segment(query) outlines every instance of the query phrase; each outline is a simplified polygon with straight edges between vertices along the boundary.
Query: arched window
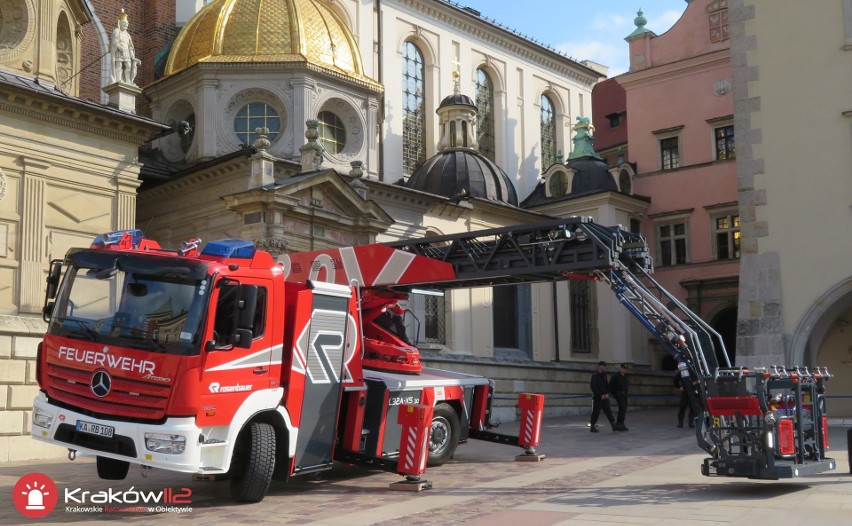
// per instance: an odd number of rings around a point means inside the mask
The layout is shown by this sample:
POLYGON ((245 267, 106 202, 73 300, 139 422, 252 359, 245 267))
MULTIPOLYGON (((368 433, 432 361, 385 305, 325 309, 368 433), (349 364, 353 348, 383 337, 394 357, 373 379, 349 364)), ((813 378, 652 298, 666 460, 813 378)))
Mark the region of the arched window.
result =
POLYGON ((495 161, 494 103, 494 93, 493 84, 487 73, 481 68, 477 69, 475 91, 476 95, 477 117, 477 139, 480 153, 492 161, 495 161))
POLYGON ((402 70, 403 92, 402 110, 403 114, 403 172, 405 176, 411 175, 419 164, 425 160, 426 149, 425 136, 425 95, 424 62, 423 55, 413 42, 405 42, 403 52, 403 66, 402 70))
POLYGON ((325 149, 332 154, 337 154, 344 150, 346 142, 346 132, 343 123, 339 117, 330 111, 321 111, 318 115, 318 129, 320 142, 325 149))
POLYGON ((541 170, 544 171, 556 162, 557 155, 556 140, 556 132, 555 113, 554 106, 550 98, 546 95, 541 95, 541 149, 542 155, 541 170))

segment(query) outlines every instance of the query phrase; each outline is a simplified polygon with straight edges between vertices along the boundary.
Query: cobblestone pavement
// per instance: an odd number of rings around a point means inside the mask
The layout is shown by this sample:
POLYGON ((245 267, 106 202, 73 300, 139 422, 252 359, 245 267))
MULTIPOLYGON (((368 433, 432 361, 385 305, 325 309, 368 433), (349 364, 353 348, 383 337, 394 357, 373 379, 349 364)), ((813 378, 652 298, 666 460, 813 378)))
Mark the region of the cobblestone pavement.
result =
MULTIPOLYGON (((849 473, 845 427, 835 426, 830 434, 837 471, 798 480, 762 481, 702 477, 699 469, 703 456, 690 429, 676 429, 674 410, 639 410, 628 413, 629 432, 588 433, 587 415, 545 420, 539 452, 548 455, 541 463, 515 462, 516 448, 476 441, 460 446, 454 460, 442 467, 428 470, 425 477, 433 483, 433 489, 418 493, 391 491, 387 485, 402 479, 397 475, 357 467, 339 466, 317 478, 298 478, 285 485, 274 482, 268 496, 260 504, 240 505, 230 502, 228 482, 194 481, 190 476, 154 470, 145 478, 137 465, 123 482, 98 480, 93 459, 0 464, 0 524, 96 524, 116 520, 132 525, 178 525, 273 524, 414 526, 463 524, 471 526, 609 524, 700 525, 737 524, 772 521, 772 526, 803 524, 852 524, 852 477, 849 473), (52 513, 40 521, 21 516, 12 504, 12 488, 21 476, 37 471, 52 478, 60 490, 79 487, 92 492, 112 488, 116 491, 191 488, 191 512, 89 513, 66 511, 63 499, 52 513)), ((513 423, 507 423, 499 431, 513 434, 513 423)))

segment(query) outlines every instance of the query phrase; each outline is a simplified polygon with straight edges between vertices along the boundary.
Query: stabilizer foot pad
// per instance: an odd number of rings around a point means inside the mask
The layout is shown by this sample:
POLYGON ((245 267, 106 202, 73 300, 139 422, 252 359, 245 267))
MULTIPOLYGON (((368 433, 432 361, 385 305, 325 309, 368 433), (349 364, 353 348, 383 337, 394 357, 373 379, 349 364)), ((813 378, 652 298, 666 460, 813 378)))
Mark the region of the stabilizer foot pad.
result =
POLYGON ((400 481, 389 484, 389 490, 402 491, 418 492, 431 489, 432 485, 431 481, 423 480, 419 481, 400 481))
POLYGON ((547 456, 543 454, 522 454, 515 457, 515 461, 520 462, 539 462, 543 461, 547 456))

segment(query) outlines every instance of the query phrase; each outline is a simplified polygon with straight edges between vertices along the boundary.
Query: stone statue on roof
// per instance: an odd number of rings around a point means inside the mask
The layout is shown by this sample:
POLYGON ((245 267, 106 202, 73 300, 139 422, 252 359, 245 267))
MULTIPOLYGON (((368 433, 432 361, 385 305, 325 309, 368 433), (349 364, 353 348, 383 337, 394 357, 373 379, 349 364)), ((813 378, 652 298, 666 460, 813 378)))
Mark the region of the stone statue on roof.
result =
POLYGON ((136 77, 141 60, 137 59, 135 55, 135 51, 131 36, 128 30, 129 23, 127 13, 122 9, 116 23, 116 27, 113 33, 110 51, 112 59, 111 79, 111 83, 120 82, 133 85, 136 77))

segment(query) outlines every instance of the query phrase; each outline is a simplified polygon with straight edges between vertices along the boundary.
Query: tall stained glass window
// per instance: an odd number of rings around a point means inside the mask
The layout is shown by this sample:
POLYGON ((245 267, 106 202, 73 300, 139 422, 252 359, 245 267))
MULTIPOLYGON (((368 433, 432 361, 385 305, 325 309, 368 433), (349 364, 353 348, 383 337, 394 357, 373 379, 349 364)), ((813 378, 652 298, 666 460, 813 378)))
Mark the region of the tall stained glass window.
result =
POLYGON ((482 68, 478 68, 476 74, 476 81, 475 88, 477 112, 477 139, 480 153, 491 161, 495 161, 494 101, 494 93, 493 84, 488 74, 482 68))
POLYGON ((554 106, 550 98, 546 95, 541 95, 541 144, 542 158, 541 169, 544 171, 556 162, 557 155, 556 140, 556 123, 554 106))
POLYGON ((413 42, 405 42, 403 52, 403 66, 402 70, 403 92, 402 110, 403 114, 403 174, 407 176, 411 175, 419 164, 425 160, 426 149, 425 138, 425 95, 424 62, 423 55, 413 42))

